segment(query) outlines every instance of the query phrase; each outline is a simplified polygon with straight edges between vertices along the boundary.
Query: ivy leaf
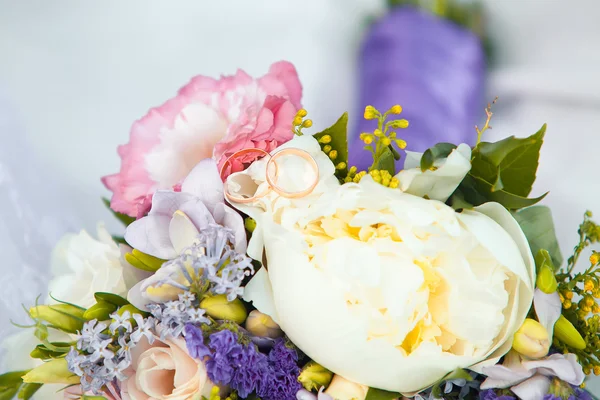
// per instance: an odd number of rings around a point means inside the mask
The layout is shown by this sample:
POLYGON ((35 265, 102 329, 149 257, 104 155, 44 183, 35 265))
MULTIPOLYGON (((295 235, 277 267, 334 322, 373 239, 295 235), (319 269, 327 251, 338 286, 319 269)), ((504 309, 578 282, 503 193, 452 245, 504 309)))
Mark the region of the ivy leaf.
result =
POLYGON ((552 258, 553 266, 560 267, 563 261, 563 257, 561 253, 557 239, 551 211, 547 206, 534 206, 520 210, 513 215, 519 224, 525 235, 531 248, 532 254, 536 255, 540 249, 546 249, 552 258))
POLYGON ((339 178, 344 178, 347 174, 348 152, 347 130, 348 118, 348 113, 346 112, 330 127, 321 132, 314 134, 314 139, 321 140, 323 136, 327 135, 331 136, 331 142, 327 143, 332 149, 337 151, 337 156, 334 162, 335 166, 342 162, 346 163, 346 168, 340 169, 336 169, 336 176, 339 178))
POLYGON ((471 175, 491 183, 494 192, 503 190, 508 193, 522 197, 527 197, 531 191, 535 179, 539 161, 539 155, 546 128, 545 123, 540 130, 529 137, 520 139, 513 136, 494 143, 481 142, 473 151, 471 175))
POLYGON ((111 209, 110 204, 110 200, 105 198, 102 199, 102 200, 104 204, 114 216, 126 226, 126 227, 136 220, 136 218, 128 216, 128 215, 121 213, 115 211, 111 209))
POLYGON ((389 172, 393 177, 395 174, 395 161, 393 153, 386 147, 378 161, 373 167, 373 169, 380 170, 385 170, 389 172))
POLYGON ((438 143, 425 151, 422 156, 420 162, 420 167, 422 172, 431 169, 436 161, 440 159, 448 157, 453 150, 457 148, 457 146, 453 144, 449 143, 438 143))
POLYGON ((365 398, 365 400, 391 400, 399 398, 403 396, 399 393, 386 391, 384 390, 373 388, 369 388, 367 394, 365 398))

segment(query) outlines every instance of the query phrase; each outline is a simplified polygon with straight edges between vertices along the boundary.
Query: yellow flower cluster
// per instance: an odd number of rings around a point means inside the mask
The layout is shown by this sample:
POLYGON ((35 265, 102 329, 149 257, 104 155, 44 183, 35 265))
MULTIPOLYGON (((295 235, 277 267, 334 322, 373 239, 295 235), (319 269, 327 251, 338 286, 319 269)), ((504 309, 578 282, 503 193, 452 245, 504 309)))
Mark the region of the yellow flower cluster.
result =
POLYGON ((357 172, 357 168, 353 166, 349 169, 348 174, 344 180, 347 183, 351 182, 358 183, 362 178, 368 174, 372 177, 374 181, 383 185, 384 186, 392 188, 399 188, 399 180, 391 175, 388 171, 384 170, 372 170, 368 172, 364 171, 357 172))
POLYGON ((296 135, 301 136, 303 135, 302 130, 304 128, 308 128, 312 127, 312 120, 308 119, 304 120, 308 113, 305 109, 300 109, 296 114, 293 120, 292 126, 293 124, 292 130, 296 135))

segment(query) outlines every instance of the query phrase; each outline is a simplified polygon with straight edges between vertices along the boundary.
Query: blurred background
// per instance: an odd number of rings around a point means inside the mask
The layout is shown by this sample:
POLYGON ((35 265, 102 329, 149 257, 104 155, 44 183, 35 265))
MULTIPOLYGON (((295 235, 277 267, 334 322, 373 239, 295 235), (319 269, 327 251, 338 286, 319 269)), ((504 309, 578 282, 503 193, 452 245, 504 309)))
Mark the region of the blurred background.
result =
MULTIPOLYGON (((303 104, 314 121, 315 131, 333 123, 344 110, 359 115, 372 77, 366 76, 364 44, 376 20, 389 11, 384 0, 205 1, 111 0, 91 2, 31 0, 0 0, 0 195, 1 313, 0 338, 11 329, 5 323, 6 315, 17 318, 14 304, 32 303, 43 290, 49 273, 44 268, 50 249, 63 232, 84 228, 93 231, 101 219, 116 233, 120 227, 99 200, 110 195, 98 178, 119 170, 116 146, 127 142, 131 123, 170 97, 194 75, 233 74, 238 67, 257 77, 265 73, 272 62, 287 59, 295 64, 304 87, 303 104)), ((563 253, 568 255, 577 240, 576 230, 586 208, 600 214, 600 183, 597 170, 600 141, 600 52, 597 47, 600 40, 600 4, 595 0, 580 0, 575 4, 558 0, 486 0, 478 11, 483 18, 461 22, 478 37, 486 37, 486 52, 475 56, 483 84, 472 89, 457 81, 453 87, 439 89, 441 97, 453 105, 465 96, 480 96, 476 123, 484 123, 484 103, 499 95, 488 139, 531 135, 545 122, 549 123, 534 194, 550 191, 544 202, 552 208, 563 253)), ((419 59, 421 38, 441 52, 460 55, 460 49, 445 43, 445 38, 422 29, 408 35, 417 41, 411 52, 419 59)), ((452 76, 452 62, 438 61, 432 73, 452 76)), ((384 57, 381 62, 392 71, 410 60, 384 57)), ((475 130, 464 133, 466 141, 475 140, 475 130)), ((451 117, 445 123, 450 130, 457 126, 451 117)), ((474 2, 458 1, 469 7, 474 2)))

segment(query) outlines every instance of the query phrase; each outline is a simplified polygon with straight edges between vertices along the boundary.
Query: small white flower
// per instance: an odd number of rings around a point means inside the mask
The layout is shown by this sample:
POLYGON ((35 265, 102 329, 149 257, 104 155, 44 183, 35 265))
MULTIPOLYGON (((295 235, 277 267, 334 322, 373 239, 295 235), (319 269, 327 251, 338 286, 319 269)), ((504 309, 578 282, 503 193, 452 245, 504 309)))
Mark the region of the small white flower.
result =
POLYGON ((125 311, 122 315, 115 313, 111 314, 110 317, 113 321, 109 326, 109 330, 114 333, 118 333, 117 332, 119 328, 125 328, 125 332, 130 333, 132 330, 132 326, 130 321, 131 317, 131 313, 129 311, 125 311))
POLYGON ((90 350, 94 350, 93 351, 88 360, 93 363, 101 359, 101 358, 108 359, 114 357, 114 353, 110 350, 107 349, 107 346, 112 343, 112 337, 106 340, 93 342, 90 350))
POLYGON ((131 361, 123 359, 117 363, 112 359, 106 359, 104 363, 105 372, 106 376, 112 379, 116 378, 120 381, 124 381, 127 377, 123 371, 129 367, 131 361))
POLYGON ((185 305, 187 307, 191 307, 192 305, 192 303, 195 299, 195 295, 192 293, 187 291, 182 294, 179 294, 179 301, 185 305))
POLYGON ((192 308, 187 310, 187 314, 189 318, 189 322, 198 324, 203 323, 210 323, 210 320, 204 316, 205 314, 205 310, 192 308))
POLYGON ((134 343, 138 343, 145 335, 149 342, 151 345, 154 341, 154 335, 152 331, 154 324, 154 318, 149 318, 145 319, 139 314, 133 314, 133 317, 137 324, 137 328, 133 332, 131 335, 131 338, 134 343))
POLYGON ((135 346, 135 343, 131 340, 127 341, 127 336, 124 335, 119 337, 118 342, 118 343, 120 347, 117 352, 117 357, 127 360, 128 359, 130 363, 132 359, 131 352, 131 348, 135 346))

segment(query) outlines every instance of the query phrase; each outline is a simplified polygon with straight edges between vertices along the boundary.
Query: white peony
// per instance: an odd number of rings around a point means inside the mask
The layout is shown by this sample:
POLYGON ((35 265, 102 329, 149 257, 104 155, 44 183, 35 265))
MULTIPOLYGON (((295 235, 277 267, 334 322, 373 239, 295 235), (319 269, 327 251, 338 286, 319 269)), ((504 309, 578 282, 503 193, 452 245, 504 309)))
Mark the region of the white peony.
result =
POLYGON ((93 238, 88 232, 82 231, 78 234, 66 234, 57 245, 52 254, 51 267, 54 277, 49 284, 49 292, 54 298, 86 308, 95 305, 94 292, 109 292, 123 296, 127 295, 127 290, 143 278, 147 277, 148 273, 139 270, 129 265, 124 259, 122 255, 127 249, 124 245, 122 249, 113 239, 103 224, 98 224, 98 239, 93 238))
MULTIPOLYGON (((320 182, 310 199, 278 199, 272 194, 251 205, 239 205, 240 209, 254 218, 258 224, 252 240, 264 245, 268 270, 262 269, 245 289, 245 299, 253 302, 259 310, 270 315, 298 347, 314 360, 335 373, 353 382, 382 389, 407 393, 425 388, 457 368, 494 364, 510 349, 513 335, 523 322, 532 302, 534 282, 534 263, 525 237, 510 213, 499 204, 489 203, 459 214, 440 201, 428 200, 377 184, 368 175, 358 184, 333 185, 330 178, 334 169, 320 168, 320 182)), ((302 137, 288 142, 286 147, 297 146, 320 158, 313 147, 317 144, 311 137, 302 137)), ((260 184, 260 163, 244 173, 260 184)), ((243 190, 232 184, 228 190, 243 190)), ((250 243, 249 249, 256 249, 256 244, 250 243)), ((237 177, 237 183, 248 181, 237 177)))

